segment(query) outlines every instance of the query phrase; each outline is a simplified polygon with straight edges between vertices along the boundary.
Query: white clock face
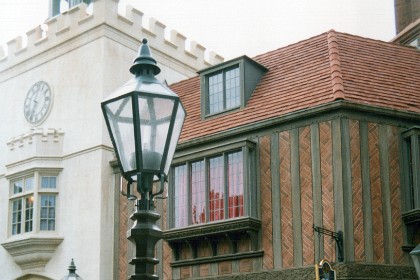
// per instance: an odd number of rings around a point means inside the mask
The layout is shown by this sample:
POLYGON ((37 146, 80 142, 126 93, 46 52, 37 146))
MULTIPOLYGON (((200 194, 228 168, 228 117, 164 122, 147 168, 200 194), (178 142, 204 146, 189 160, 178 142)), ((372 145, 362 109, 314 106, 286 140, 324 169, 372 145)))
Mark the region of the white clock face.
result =
POLYGON ((39 81, 32 86, 29 90, 26 97, 24 104, 24 113, 26 120, 30 123, 34 125, 39 124, 44 120, 48 114, 52 104, 52 93, 50 88, 48 84, 43 81, 39 81))

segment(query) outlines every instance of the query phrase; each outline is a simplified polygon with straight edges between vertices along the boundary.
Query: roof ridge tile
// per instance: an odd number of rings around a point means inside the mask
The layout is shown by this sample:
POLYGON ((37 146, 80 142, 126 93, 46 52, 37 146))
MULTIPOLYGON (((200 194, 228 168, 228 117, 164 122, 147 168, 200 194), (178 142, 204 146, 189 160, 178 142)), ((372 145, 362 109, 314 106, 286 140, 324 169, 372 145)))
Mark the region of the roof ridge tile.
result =
POLYGON ((339 51, 338 50, 338 40, 337 35, 335 30, 331 30, 327 32, 328 47, 330 66, 331 79, 332 83, 333 96, 333 100, 345 99, 343 82, 341 68, 339 51))

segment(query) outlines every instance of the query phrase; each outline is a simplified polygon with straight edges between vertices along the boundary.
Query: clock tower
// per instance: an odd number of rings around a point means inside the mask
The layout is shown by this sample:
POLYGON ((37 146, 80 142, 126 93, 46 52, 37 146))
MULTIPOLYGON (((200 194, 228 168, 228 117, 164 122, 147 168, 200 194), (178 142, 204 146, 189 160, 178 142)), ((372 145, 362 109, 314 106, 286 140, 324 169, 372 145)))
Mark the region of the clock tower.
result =
POLYGON ((78 265, 78 271, 84 279, 121 279, 118 274, 126 270, 119 258, 123 245, 119 244, 119 229, 116 222, 124 219, 120 216, 118 191, 119 173, 111 164, 115 156, 99 104, 104 98, 133 76, 127 71, 127 64, 135 58, 142 38, 147 38, 161 71, 156 78, 170 84, 196 76, 197 71, 220 62, 220 56, 210 53, 210 61, 205 60, 205 48, 193 41, 190 48, 186 49, 186 37, 173 30, 170 39, 165 38, 165 25, 152 18, 147 26, 143 26, 142 12, 130 6, 126 7, 124 14, 119 14, 119 0, 71 0, 65 1, 51 0, 50 5, 50 18, 27 32, 27 39, 17 38, 7 43, 7 56, 0 58, 0 148, 0 247, 0 279, 62 279, 72 258, 78 265), (26 46, 22 47, 22 41, 27 42, 26 46))

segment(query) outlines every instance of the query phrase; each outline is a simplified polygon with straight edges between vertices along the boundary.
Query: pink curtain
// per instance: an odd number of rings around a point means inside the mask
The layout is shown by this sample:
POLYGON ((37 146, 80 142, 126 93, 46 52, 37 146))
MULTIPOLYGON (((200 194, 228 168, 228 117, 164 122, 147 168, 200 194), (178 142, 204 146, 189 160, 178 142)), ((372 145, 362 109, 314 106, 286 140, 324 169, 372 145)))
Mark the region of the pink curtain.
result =
POLYGON ((243 161, 242 152, 235 152, 237 153, 232 153, 228 155, 228 183, 229 199, 228 203, 229 214, 229 218, 231 218, 243 216, 243 161))
POLYGON ((224 219, 224 193, 223 180, 224 182, 223 176, 224 172, 223 171, 223 158, 224 157, 220 156, 215 158, 211 158, 209 161, 209 207, 210 221, 215 221, 224 219))

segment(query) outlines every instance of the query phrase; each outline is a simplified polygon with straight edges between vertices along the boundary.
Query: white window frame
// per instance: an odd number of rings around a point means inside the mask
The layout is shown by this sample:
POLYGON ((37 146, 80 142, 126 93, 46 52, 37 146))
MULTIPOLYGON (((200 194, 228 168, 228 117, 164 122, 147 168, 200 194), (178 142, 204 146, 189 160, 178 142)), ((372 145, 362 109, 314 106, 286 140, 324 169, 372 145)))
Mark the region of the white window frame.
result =
POLYGON ((58 229, 59 192, 60 178, 59 174, 62 169, 57 169, 33 169, 21 172, 8 177, 9 181, 9 202, 8 225, 7 231, 9 238, 18 238, 32 235, 56 233, 58 229), (55 197, 54 216, 54 230, 45 230, 41 229, 41 197, 45 195, 52 195, 55 197), (13 203, 19 199, 22 201, 20 225, 20 233, 13 232, 13 203), (25 198, 30 196, 33 198, 32 211, 32 230, 26 230, 26 219, 25 198), (23 191, 18 193, 14 193, 14 184, 20 181, 25 182, 27 178, 32 178, 32 190, 25 190, 25 183, 23 183, 24 187, 23 191), (46 177, 55 177, 55 188, 42 188, 42 178, 46 177))

